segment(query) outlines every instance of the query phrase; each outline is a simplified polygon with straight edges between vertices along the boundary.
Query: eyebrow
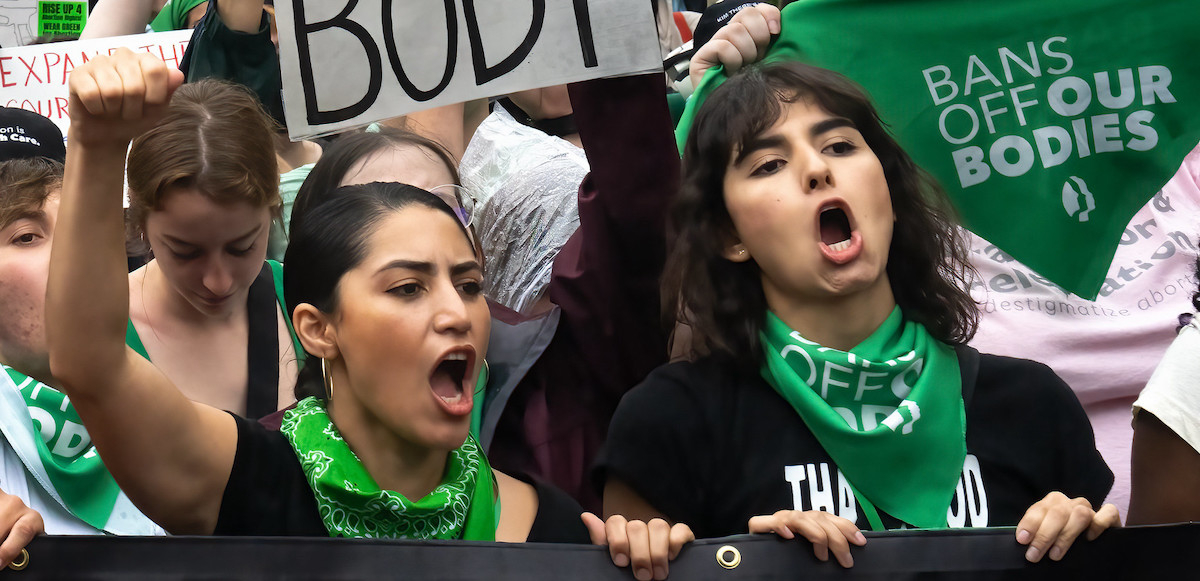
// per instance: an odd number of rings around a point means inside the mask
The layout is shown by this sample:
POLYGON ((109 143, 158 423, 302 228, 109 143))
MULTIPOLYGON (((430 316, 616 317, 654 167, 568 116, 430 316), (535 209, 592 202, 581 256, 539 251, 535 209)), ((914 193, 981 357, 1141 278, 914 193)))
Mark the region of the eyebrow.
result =
MULTIPOLYGON (((433 274, 436 270, 434 263, 424 261, 397 259, 390 262, 381 267, 378 272, 382 272, 393 269, 399 269, 415 271, 425 274, 433 274)), ((457 276, 475 270, 481 270, 479 262, 472 260, 451 266, 449 272, 450 276, 457 276)))
MULTIPOLYGON (((263 225, 259 225, 252 230, 243 235, 233 239, 226 244, 234 244, 246 241, 246 240, 255 236, 261 231, 263 225)), ((164 233, 162 237, 168 241, 175 245, 190 246, 200 246, 197 244, 186 241, 164 233)))
MULTIPOLYGON (((786 139, 781 135, 775 134, 764 136, 757 136, 747 141, 734 160, 733 165, 738 166, 749 156, 754 153, 765 149, 780 148, 786 146, 786 139)), ((810 138, 815 138, 832 130, 844 127, 856 128, 855 124, 850 119, 843 117, 832 117, 814 124, 809 131, 810 138)))
POLYGON ((46 214, 44 210, 39 209, 37 210, 33 210, 23 211, 14 215, 8 220, 2 224, 0 224, 0 230, 6 229, 21 220, 27 220, 44 223, 46 220, 46 214))

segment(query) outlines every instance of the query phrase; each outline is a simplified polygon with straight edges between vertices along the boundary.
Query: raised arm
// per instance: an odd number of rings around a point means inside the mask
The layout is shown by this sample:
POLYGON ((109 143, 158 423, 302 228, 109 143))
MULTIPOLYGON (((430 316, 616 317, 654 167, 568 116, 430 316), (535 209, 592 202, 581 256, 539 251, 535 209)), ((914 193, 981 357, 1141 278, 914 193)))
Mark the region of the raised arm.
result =
POLYGON ((81 39, 91 39, 144 33, 154 13, 155 5, 155 0, 103 0, 98 2, 89 15, 85 28, 80 35, 81 39))
POLYGON ((74 70, 70 78, 70 113, 72 121, 56 238, 52 251, 47 293, 47 335, 52 370, 73 403, 115 479, 141 510, 171 533, 205 534, 213 531, 236 447, 236 429, 232 416, 187 400, 154 366, 125 346, 124 338, 129 305, 123 225, 122 192, 125 154, 129 141, 161 120, 172 92, 182 81, 181 75, 152 56, 122 50, 110 57, 100 56, 74 70))

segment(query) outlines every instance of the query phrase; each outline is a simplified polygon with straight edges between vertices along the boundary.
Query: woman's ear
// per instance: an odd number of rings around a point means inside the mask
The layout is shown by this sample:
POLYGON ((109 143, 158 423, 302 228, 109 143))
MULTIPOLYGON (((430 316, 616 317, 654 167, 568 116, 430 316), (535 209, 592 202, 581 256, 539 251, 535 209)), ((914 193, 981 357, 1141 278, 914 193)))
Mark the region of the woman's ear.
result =
POLYGON ((307 303, 301 303, 295 308, 292 318, 295 332, 303 347, 310 354, 323 359, 330 359, 336 357, 339 353, 336 338, 336 332, 328 316, 312 305, 307 303))
POLYGON ((739 242, 727 245, 722 254, 726 259, 732 262, 746 262, 751 258, 750 254, 746 248, 742 243, 739 242))

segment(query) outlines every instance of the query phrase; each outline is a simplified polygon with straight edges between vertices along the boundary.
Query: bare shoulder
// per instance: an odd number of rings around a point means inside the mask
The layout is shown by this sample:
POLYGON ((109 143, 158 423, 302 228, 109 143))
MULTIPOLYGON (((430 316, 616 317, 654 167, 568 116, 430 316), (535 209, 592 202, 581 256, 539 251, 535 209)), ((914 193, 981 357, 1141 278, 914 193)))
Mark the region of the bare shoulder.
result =
POLYGON ((525 542, 529 534, 538 511, 538 502, 537 491, 532 485, 497 471, 493 470, 498 491, 498 497, 501 504, 500 521, 496 531, 496 540, 502 542, 525 542))

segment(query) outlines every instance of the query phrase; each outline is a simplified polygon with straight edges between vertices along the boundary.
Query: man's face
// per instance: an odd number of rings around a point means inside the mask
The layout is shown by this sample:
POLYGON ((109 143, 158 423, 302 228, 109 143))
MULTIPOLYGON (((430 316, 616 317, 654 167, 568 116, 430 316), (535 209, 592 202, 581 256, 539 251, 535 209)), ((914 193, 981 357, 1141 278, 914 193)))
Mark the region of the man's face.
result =
POLYGON ((41 208, 26 213, 0 228, 0 361, 26 374, 44 381, 50 377, 48 354, 45 336, 45 298, 51 245, 59 204, 58 192, 53 192, 41 208))

